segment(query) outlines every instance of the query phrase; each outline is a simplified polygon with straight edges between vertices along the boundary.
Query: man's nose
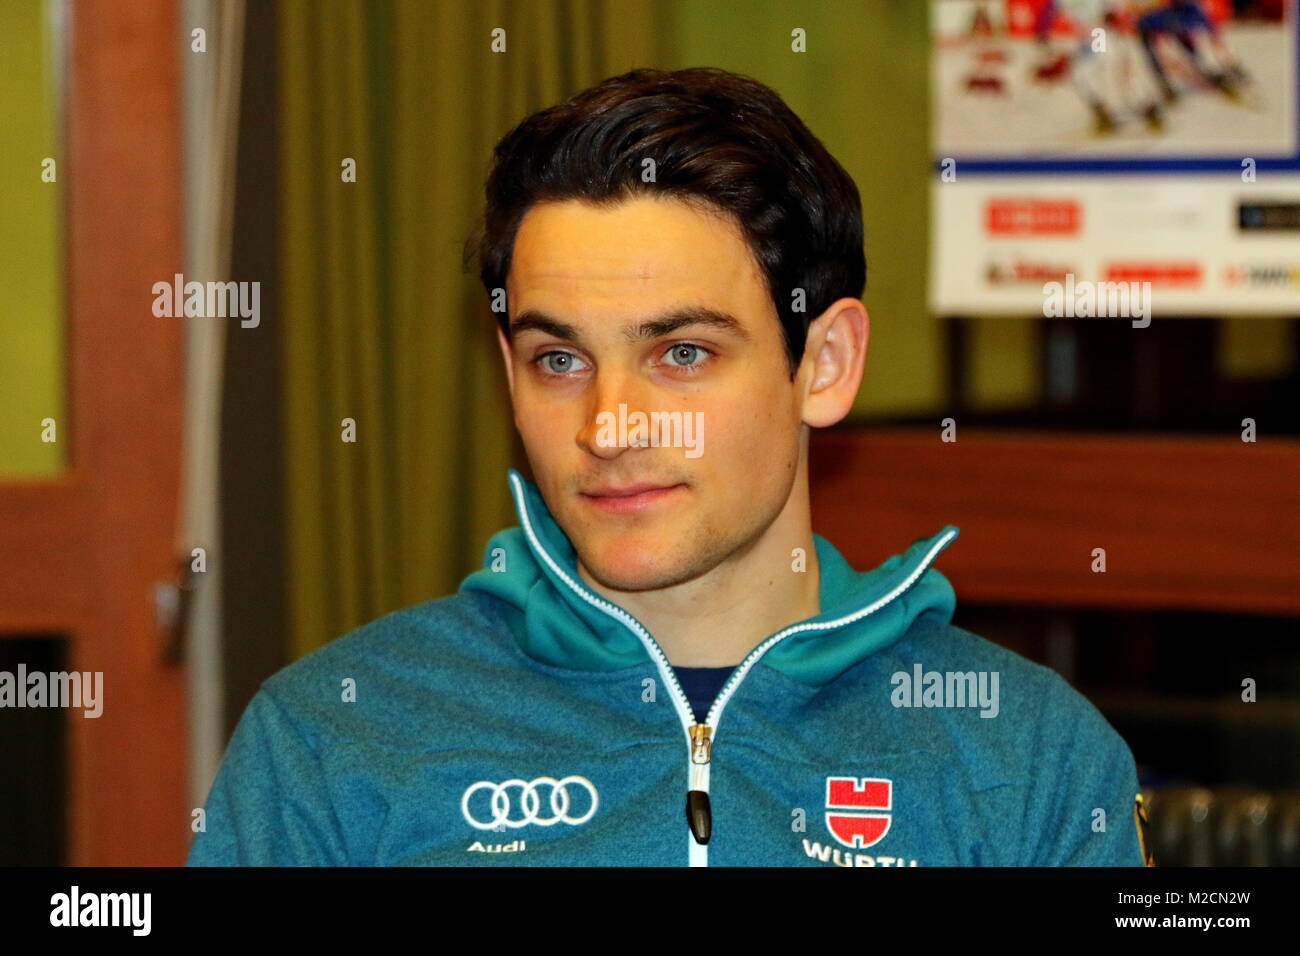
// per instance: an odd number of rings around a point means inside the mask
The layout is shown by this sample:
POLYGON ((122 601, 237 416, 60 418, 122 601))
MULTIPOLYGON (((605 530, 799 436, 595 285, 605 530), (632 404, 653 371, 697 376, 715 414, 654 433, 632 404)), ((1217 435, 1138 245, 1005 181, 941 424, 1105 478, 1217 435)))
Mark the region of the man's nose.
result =
POLYGON ((641 411, 649 418, 648 394, 633 375, 616 369, 604 369, 598 373, 591 391, 583 425, 577 437, 578 444, 595 456, 610 459, 618 457, 629 447, 649 444, 648 435, 626 434, 632 430, 628 423, 634 412, 641 411))

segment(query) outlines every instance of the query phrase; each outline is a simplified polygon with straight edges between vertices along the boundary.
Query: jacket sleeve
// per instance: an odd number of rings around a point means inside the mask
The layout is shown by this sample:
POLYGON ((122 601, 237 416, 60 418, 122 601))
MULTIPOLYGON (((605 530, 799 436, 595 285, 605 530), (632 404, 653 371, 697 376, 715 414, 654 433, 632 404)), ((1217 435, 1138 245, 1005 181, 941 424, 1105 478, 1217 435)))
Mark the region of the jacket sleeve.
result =
POLYGON ((346 865, 348 861, 345 841, 330 800, 319 756, 282 705, 263 688, 256 693, 238 722, 205 803, 205 830, 195 833, 186 862, 187 866, 261 866, 346 865))
POLYGON ((1134 758, 1127 744, 1094 706, 1053 671, 1051 685, 1041 712, 1033 749, 1027 755, 1033 768, 1025 813, 1025 827, 1020 866, 1144 866, 1144 852, 1135 811, 1138 785, 1134 758))

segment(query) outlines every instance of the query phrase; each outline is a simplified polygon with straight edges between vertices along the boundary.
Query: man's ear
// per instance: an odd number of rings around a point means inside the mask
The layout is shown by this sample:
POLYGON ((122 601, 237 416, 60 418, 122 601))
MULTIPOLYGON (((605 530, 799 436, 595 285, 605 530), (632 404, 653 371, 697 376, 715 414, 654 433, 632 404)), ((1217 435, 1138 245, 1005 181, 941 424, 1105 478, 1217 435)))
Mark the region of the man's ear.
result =
POLYGON ((506 338, 499 325, 496 330, 497 338, 504 363, 511 396, 513 400, 514 389, 513 376, 513 361, 512 348, 510 343, 506 338))
POLYGON ((806 383, 803 404, 802 422, 812 427, 827 427, 841 421, 851 409, 860 387, 869 334, 869 317, 865 305, 858 299, 844 298, 834 303, 810 325, 800 374, 806 383))

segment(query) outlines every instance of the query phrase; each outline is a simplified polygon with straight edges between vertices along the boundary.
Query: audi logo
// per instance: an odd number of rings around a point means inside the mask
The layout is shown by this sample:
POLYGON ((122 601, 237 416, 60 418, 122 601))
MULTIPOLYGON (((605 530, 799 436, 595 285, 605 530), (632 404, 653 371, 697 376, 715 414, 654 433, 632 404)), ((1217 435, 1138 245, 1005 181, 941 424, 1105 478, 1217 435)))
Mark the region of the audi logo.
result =
MULTIPOLYGON (((463 816, 475 829, 494 830, 503 827, 518 828, 531 824, 549 826, 562 822, 572 825, 585 824, 594 814, 599 803, 595 786, 583 776, 571 775, 558 780, 548 777, 540 777, 531 781, 512 779, 499 783, 480 781, 473 784, 464 792, 461 805, 463 816), (581 816, 570 816, 570 786, 589 793, 590 805, 581 816), (491 812, 491 819, 484 821, 471 812, 470 801, 481 789, 490 792, 487 809, 491 812), (547 791, 549 816, 540 815, 543 789, 547 791)), ((485 810, 480 799, 478 809, 485 810)))

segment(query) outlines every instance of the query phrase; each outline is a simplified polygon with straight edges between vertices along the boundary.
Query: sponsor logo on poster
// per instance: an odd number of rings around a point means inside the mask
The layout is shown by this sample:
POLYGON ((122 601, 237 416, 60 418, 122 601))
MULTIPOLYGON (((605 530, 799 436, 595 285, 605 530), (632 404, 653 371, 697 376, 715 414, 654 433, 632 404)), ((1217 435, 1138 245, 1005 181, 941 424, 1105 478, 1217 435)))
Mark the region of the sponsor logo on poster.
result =
POLYGON ((1300 263, 1258 263, 1229 265, 1225 267, 1223 277, 1226 285, 1237 287, 1258 288, 1288 288, 1300 286, 1300 263))
POLYGON ((1107 263, 1103 271, 1105 282, 1142 282, 1149 283, 1153 286, 1180 287, 1184 288, 1200 286, 1203 279, 1203 268, 1200 262, 1192 261, 1176 261, 1164 262, 1156 261, 1122 262, 1107 263))
POLYGON ((1080 232, 1082 220, 1080 202, 1071 198, 1054 199, 995 197, 987 201, 985 208, 985 225, 987 233, 994 236, 1073 236, 1080 232))
POLYGON ((1017 259, 991 262, 986 272, 987 281, 991 285, 1040 285, 1045 282, 1054 281, 1063 282, 1068 274, 1077 274, 1078 270, 1076 266, 1066 263, 1017 259))

